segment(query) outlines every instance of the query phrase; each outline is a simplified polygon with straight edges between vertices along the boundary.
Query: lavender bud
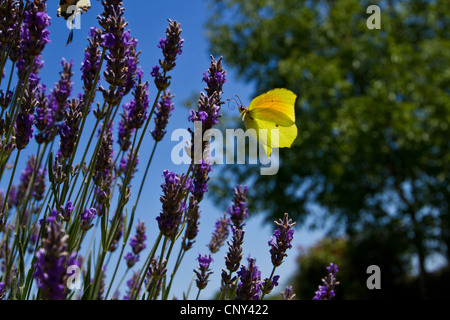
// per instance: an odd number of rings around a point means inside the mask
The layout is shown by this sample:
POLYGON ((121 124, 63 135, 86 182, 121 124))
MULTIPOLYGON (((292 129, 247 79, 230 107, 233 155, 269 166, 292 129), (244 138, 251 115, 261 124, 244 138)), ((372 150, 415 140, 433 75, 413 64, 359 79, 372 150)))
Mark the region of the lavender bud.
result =
POLYGON ((62 206, 60 206, 60 214, 63 220, 67 222, 69 222, 71 219, 72 213, 74 209, 74 208, 71 201, 68 201, 64 207, 62 206))
POLYGON ((9 91, 5 94, 3 90, 0 90, 0 108, 3 110, 5 110, 9 105, 12 100, 13 94, 13 92, 11 91, 9 91))
POLYGON ((336 275, 339 271, 336 264, 331 263, 327 268, 327 269, 329 273, 323 280, 322 278, 323 285, 319 285, 318 289, 315 293, 313 300, 331 300, 335 295, 335 287, 340 284, 339 283, 336 279, 336 275))
POLYGON ((211 254, 203 256, 200 253, 197 259, 199 262, 199 268, 193 271, 197 274, 196 284, 200 291, 207 287, 209 277, 213 272, 209 270, 210 266, 210 265, 213 261, 211 254))
POLYGON ((64 113, 64 123, 60 124, 59 128, 60 142, 60 147, 61 153, 66 160, 71 157, 74 151, 75 145, 77 141, 79 134, 79 129, 81 121, 82 115, 82 110, 83 106, 78 99, 73 99, 71 103, 68 104, 68 108, 64 113))
POLYGON ((183 200, 185 193, 191 190, 191 179, 185 176, 184 174, 180 176, 172 172, 165 170, 163 175, 165 179, 165 183, 161 186, 163 191, 163 195, 160 199, 162 206, 162 211, 159 217, 156 218, 160 230, 166 237, 171 239, 176 236, 182 217, 183 212, 186 208, 186 204, 183 200))
POLYGON ((174 105, 171 100, 175 95, 171 95, 169 90, 166 90, 157 105, 157 109, 155 117, 155 129, 151 133, 154 139, 154 140, 158 142, 162 140, 166 133, 165 129, 169 121, 169 116, 170 118, 171 113, 174 109, 174 105))
POLYGON ((229 207, 228 214, 230 215, 230 219, 234 226, 239 229, 242 229, 245 224, 244 221, 248 216, 248 210, 246 206, 246 193, 248 189, 247 186, 238 185, 234 190, 233 205, 229 207))
POLYGON ((94 208, 90 208, 92 209, 85 209, 85 211, 80 215, 81 221, 81 227, 80 227, 83 231, 87 231, 91 229, 93 226, 92 222, 93 220, 97 215, 97 210, 94 208))
POLYGON ((258 268, 255 264, 255 260, 251 258, 248 259, 249 262, 248 267, 242 266, 240 271, 237 272, 239 277, 240 281, 236 290, 236 300, 259 300, 262 286, 261 279, 261 273, 258 268))
MULTIPOLYGON (((128 289, 127 295, 125 295, 123 299, 126 300, 132 300, 134 295, 135 294, 133 294, 139 284, 140 272, 133 272, 133 273, 132 277, 128 280, 126 284, 128 289)), ((136 295, 137 296, 139 295, 139 291, 136 295)))
POLYGON ((154 287, 155 288, 154 292, 159 292, 162 285, 162 280, 165 276, 167 272, 167 260, 165 259, 160 262, 162 263, 159 262, 159 258, 153 258, 148 272, 146 282, 147 280, 147 288, 149 289, 154 287))
POLYGON ((68 252, 68 246, 67 242, 69 237, 60 223, 52 222, 46 225, 46 232, 42 240, 42 247, 35 253, 36 261, 34 265, 35 271, 33 275, 36 280, 38 288, 40 289, 44 298, 51 300, 63 300, 67 298, 68 290, 66 283, 68 278, 67 267, 73 265, 80 266, 80 262, 76 260, 77 252, 72 253, 68 252))
MULTIPOLYGON (((92 90, 97 84, 95 82, 95 78, 98 69, 100 65, 101 56, 101 52, 99 48, 101 34, 99 29, 92 27, 90 31, 88 40, 89 42, 88 46, 85 50, 84 58, 81 69, 82 73, 81 79, 83 80, 84 85, 83 90, 84 88, 83 102, 88 103, 89 95, 92 90)), ((94 96, 92 96, 89 103, 92 103, 94 96)), ((88 109, 91 106, 86 106, 88 109)), ((96 91, 94 91, 93 94, 94 95, 96 91)))
POLYGON ((281 294, 282 294, 283 300, 294 300, 292 299, 296 296, 295 294, 292 286, 288 286, 281 294))
POLYGON ((209 182, 209 178, 208 176, 212 169, 211 165, 206 162, 202 159, 200 164, 196 164, 194 167, 194 171, 193 190, 192 194, 194 195, 195 201, 196 199, 199 203, 202 201, 204 194, 208 191, 207 186, 208 180, 209 182))
POLYGON ((60 74, 60 79, 54 86, 52 93, 52 100, 55 106, 56 110, 56 120, 61 121, 64 115, 64 111, 66 107, 66 104, 72 92, 73 84, 71 80, 73 73, 72 74, 73 60, 69 63, 63 58, 61 62, 61 66, 63 67, 63 71, 60 74))
POLYGON ((230 221, 227 217, 225 213, 223 216, 216 221, 215 226, 215 230, 210 241, 208 245, 208 247, 211 253, 215 253, 218 252, 225 242, 229 234, 229 229, 230 221))
POLYGON ((181 37, 182 30, 180 24, 175 21, 168 19, 169 25, 166 30, 166 38, 161 38, 158 47, 162 50, 164 57, 164 61, 160 61, 160 66, 164 71, 168 72, 174 68, 176 64, 175 63, 177 56, 181 54, 184 41, 181 37))
POLYGON ((270 251, 272 263, 274 267, 278 267, 282 264, 284 257, 287 257, 286 251, 292 248, 292 243, 294 231, 292 228, 296 223, 289 219, 288 215, 289 214, 285 213, 284 218, 279 220, 278 222, 274 222, 279 228, 276 230, 268 243, 270 247, 270 251))
POLYGON ((186 251, 190 250, 195 242, 195 238, 196 238, 199 230, 198 229, 200 214, 198 203, 191 194, 189 201, 189 206, 187 210, 186 217, 187 222, 185 235, 183 236, 183 240, 184 240, 182 245, 184 250, 186 251))
POLYGON ((140 221, 136 227, 136 235, 131 237, 130 241, 130 245, 134 254, 137 255, 141 252, 146 248, 146 246, 145 242, 147 238, 145 233, 146 231, 145 223, 143 220, 141 223, 140 221))

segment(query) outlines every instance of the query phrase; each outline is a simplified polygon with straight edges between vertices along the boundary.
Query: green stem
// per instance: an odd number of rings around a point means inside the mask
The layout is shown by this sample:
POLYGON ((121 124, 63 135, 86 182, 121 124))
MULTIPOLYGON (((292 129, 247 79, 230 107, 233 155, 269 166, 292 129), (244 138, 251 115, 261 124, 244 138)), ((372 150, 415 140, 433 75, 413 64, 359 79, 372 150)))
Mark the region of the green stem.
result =
MULTIPOLYGON (((12 249, 11 247, 11 253, 8 261, 8 254, 5 254, 5 263, 7 267, 4 279, 8 279, 9 278, 10 270, 12 266, 15 248, 19 235, 17 230, 15 233, 12 249)), ((14 177, 18 162, 21 150, 19 150, 16 156, 16 157, 8 186, 4 201, 3 208, 2 207, 3 214, 5 213, 5 209, 7 205, 8 197, 11 189, 12 183, 14 177)), ((20 220, 16 222, 16 226, 19 227, 20 220)))

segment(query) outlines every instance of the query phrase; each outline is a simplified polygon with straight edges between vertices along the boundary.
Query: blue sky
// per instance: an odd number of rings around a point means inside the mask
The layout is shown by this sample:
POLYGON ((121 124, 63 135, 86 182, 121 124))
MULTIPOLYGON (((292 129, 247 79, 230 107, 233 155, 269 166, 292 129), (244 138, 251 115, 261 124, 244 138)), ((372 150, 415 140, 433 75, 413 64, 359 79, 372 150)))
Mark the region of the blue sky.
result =
MULTIPOLYGON (((179 128, 188 128, 188 109, 181 105, 190 97, 199 95, 205 84, 201 82, 203 72, 207 70, 210 62, 207 40, 204 27, 208 14, 206 1, 197 0, 181 1, 170 0, 166 1, 130 1, 124 0, 125 14, 132 36, 139 40, 138 49, 142 51, 139 62, 144 72, 144 80, 151 80, 150 74, 152 66, 156 65, 161 56, 160 50, 157 46, 159 38, 163 37, 168 18, 181 22, 183 30, 182 36, 185 40, 183 52, 172 75, 171 91, 174 95, 175 110, 168 126, 168 134, 157 150, 137 213, 136 220, 146 220, 149 246, 158 233, 155 217, 159 214, 161 206, 159 199, 161 193, 162 173, 165 168, 180 173, 186 172, 186 166, 175 166, 170 160, 170 153, 176 142, 169 141, 172 131, 179 128)), ((92 9, 81 17, 81 30, 76 30, 73 43, 66 47, 66 40, 69 32, 64 19, 56 17, 57 0, 49 0, 48 5, 51 18, 50 35, 52 43, 47 46, 43 54, 45 66, 41 73, 42 82, 46 83, 49 89, 59 77, 61 58, 74 61, 74 96, 81 92, 80 66, 87 43, 86 37, 91 26, 98 26, 96 17, 103 11, 99 1, 92 1, 92 9)), ((182 292, 186 290, 194 274, 192 270, 198 265, 195 259, 199 252, 203 254, 208 253, 206 245, 209 241, 216 219, 226 211, 227 207, 216 207, 207 196, 201 204, 202 212, 200 230, 196 245, 185 257, 184 262, 177 275, 172 291, 178 298, 182 298, 182 292)), ((255 258, 263 277, 268 277, 272 269, 268 244, 274 227, 262 224, 262 216, 255 216, 247 222, 244 247, 244 257, 250 255, 255 258)), ((281 275, 279 291, 288 285, 287 281, 296 269, 295 261, 298 254, 297 246, 306 247, 314 243, 322 234, 312 233, 298 227, 295 236, 294 247, 286 261, 279 269, 277 273, 281 275)), ((252 83, 245 83, 237 78, 231 69, 227 68, 228 81, 224 87, 224 99, 239 95, 243 103, 248 105, 254 93, 252 83)), ((213 256, 214 260, 212 267, 214 273, 211 278, 211 282, 201 295, 203 299, 211 298, 219 287, 221 269, 225 267, 224 263, 225 247, 213 256)), ((141 168, 137 175, 143 174, 145 164, 154 143, 147 136, 140 154, 141 168)), ((223 113, 239 118, 237 110, 232 111, 223 107, 223 113)), ((156 91, 151 84, 150 97, 151 102, 156 91)), ((193 288, 191 297, 195 297, 197 290, 193 288)), ((230 204, 233 192, 229 190, 230 204)), ((129 102, 130 96, 124 100, 129 102)), ((101 97, 98 93, 97 100, 101 97)))

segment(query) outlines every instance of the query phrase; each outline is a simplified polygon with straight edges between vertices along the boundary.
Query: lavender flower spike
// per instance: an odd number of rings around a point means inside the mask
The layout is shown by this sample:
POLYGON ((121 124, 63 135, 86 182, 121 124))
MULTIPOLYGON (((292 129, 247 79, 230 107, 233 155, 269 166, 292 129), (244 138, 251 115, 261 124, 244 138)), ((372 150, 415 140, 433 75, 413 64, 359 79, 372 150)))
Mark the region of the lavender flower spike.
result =
POLYGON ((258 268, 255 264, 255 260, 251 258, 248 258, 249 263, 248 267, 242 266, 241 270, 237 273, 240 278, 240 281, 236 290, 236 300, 259 300, 260 296, 262 283, 261 282, 261 273, 258 268))
POLYGON ((155 129, 151 133, 155 141, 159 142, 163 139, 166 133, 166 127, 168 123, 171 113, 174 109, 174 105, 171 99, 175 96, 170 94, 170 90, 166 90, 157 105, 157 109, 155 117, 155 129))
POLYGON ((183 242, 182 246, 185 251, 190 250, 195 242, 195 238, 196 238, 199 231, 198 226, 200 224, 199 220, 200 216, 200 212, 199 208, 198 201, 194 200, 194 197, 191 195, 189 199, 189 204, 188 208, 186 212, 186 231, 183 237, 183 242))
POLYGON ((85 231, 87 231, 93 227, 92 221, 97 215, 97 210, 94 208, 90 208, 92 209, 87 209, 80 215, 81 221, 81 229, 85 231))
POLYGON ((292 286, 288 286, 281 294, 282 294, 283 300, 293 300, 296 295, 295 294, 292 286))
POLYGON ((22 51, 22 60, 29 62, 35 57, 39 55, 50 41, 49 36, 49 32, 47 28, 50 24, 50 18, 47 13, 47 5, 45 0, 36 0, 28 3, 27 8, 24 13, 24 17, 20 32, 20 47, 22 51))
POLYGON ((36 271, 33 275, 36 280, 38 287, 41 291, 44 299, 55 300, 62 300, 67 298, 68 290, 66 281, 68 277, 67 268, 73 265, 80 266, 80 262, 76 258, 77 252, 72 253, 68 252, 68 243, 67 245, 68 236, 60 223, 54 222, 50 222, 46 227, 46 231, 45 236, 42 240, 42 247, 36 253, 36 260, 34 267, 36 271))
POLYGON ((186 208, 186 204, 183 200, 186 191, 190 191, 192 183, 190 178, 184 176, 184 174, 180 176, 172 172, 165 170, 163 175, 165 179, 165 183, 161 186, 164 194, 160 199, 162 203, 162 211, 160 215, 157 219, 159 228, 163 235, 171 239, 175 237, 178 231, 178 228, 181 223, 182 215, 186 208))
POLYGON ((196 284, 199 289, 199 290, 203 290, 207 285, 209 277, 213 272, 209 270, 210 266, 210 265, 213 261, 211 254, 203 256, 200 253, 197 259, 199 262, 199 266, 198 270, 194 270, 197 276, 196 284))
POLYGON ((339 285, 339 281, 336 281, 336 275, 339 271, 337 267, 338 266, 333 263, 331 263, 327 268, 327 269, 329 273, 323 280, 322 278, 323 285, 319 285, 318 289, 315 293, 313 300, 330 300, 335 296, 335 292, 334 290, 337 285, 339 285))
POLYGON ((181 39, 181 35, 182 31, 180 23, 168 19, 169 25, 166 30, 166 38, 161 38, 158 47, 162 50, 165 60, 159 62, 163 70, 167 72, 171 70, 175 67, 175 61, 178 55, 182 54, 182 50, 184 39, 181 39))
POLYGON ((0 300, 2 300, 6 295, 6 293, 4 287, 5 286, 4 282, 0 282, 0 300))
POLYGON ((230 216, 231 221, 236 228, 242 229, 245 224, 244 221, 248 216, 246 204, 247 199, 246 198, 246 193, 248 188, 245 186, 238 185, 234 190, 233 205, 229 208, 228 212, 230 216))
POLYGON ((229 234, 229 229, 230 221, 227 217, 225 213, 223 216, 216 221, 215 226, 215 230, 213 234, 209 244, 208 245, 209 250, 210 248, 211 253, 215 253, 218 252, 225 242, 229 234))
POLYGON ((212 170, 211 165, 206 162, 202 159, 200 163, 195 165, 194 170, 193 193, 195 200, 196 200, 200 203, 202 201, 204 194, 208 191, 207 186, 207 184, 209 180, 209 174, 212 170))
POLYGON ((125 259, 127 262, 127 267, 132 268, 139 260, 139 254, 146 248, 146 244, 145 242, 147 238, 145 233, 146 231, 145 222, 143 221, 138 223, 136 227, 136 235, 131 237, 130 241, 130 245, 132 249, 132 253, 128 253, 125 257, 125 259))
POLYGON ((280 266, 282 264, 284 257, 287 257, 286 250, 292 248, 292 243, 294 231, 292 228, 296 223, 289 219, 288 215, 289 214, 285 213, 284 218, 274 222, 279 227, 274 233, 270 241, 269 242, 271 258, 273 266, 276 267, 280 266))
POLYGON ((228 272, 224 269, 222 269, 222 290, 225 290, 231 286, 234 282, 236 278, 231 275, 238 270, 242 259, 242 253, 243 249, 242 246, 243 244, 245 231, 241 229, 237 229, 234 225, 232 228, 233 233, 232 242, 228 241, 229 249, 225 258, 225 264, 228 272))

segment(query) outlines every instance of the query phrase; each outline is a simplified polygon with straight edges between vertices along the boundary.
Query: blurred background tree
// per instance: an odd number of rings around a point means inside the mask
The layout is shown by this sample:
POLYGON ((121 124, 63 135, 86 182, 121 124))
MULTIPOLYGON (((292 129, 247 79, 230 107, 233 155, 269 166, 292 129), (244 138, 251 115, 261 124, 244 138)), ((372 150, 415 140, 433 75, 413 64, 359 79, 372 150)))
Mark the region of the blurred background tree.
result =
MULTIPOLYGON (((450 71, 450 2, 443 0, 380 1, 381 15, 381 30, 369 30, 365 24, 369 16, 365 11, 374 1, 339 0, 327 1, 284 0, 210 0, 211 13, 208 25, 208 34, 213 54, 223 55, 226 63, 246 81, 255 83, 256 95, 273 88, 284 87, 298 93, 296 112, 299 135, 292 148, 280 150, 280 170, 276 176, 260 176, 257 166, 225 166, 213 193, 218 202, 225 198, 222 193, 237 182, 250 184, 249 197, 253 205, 252 212, 263 212, 270 221, 288 211, 301 224, 316 211, 322 212, 333 222, 331 231, 344 230, 348 243, 358 239, 369 249, 378 241, 377 232, 387 241, 381 248, 389 249, 389 272, 406 272, 403 258, 417 258, 419 291, 422 298, 430 297, 429 278, 426 268, 427 257, 434 253, 442 254, 450 261, 449 173, 450 71)), ((384 250, 362 251, 362 257, 347 252, 355 261, 346 265, 360 266, 360 262, 374 264, 368 259, 372 253, 383 259, 384 250)), ((316 219, 311 226, 320 226, 324 219, 316 219)))

